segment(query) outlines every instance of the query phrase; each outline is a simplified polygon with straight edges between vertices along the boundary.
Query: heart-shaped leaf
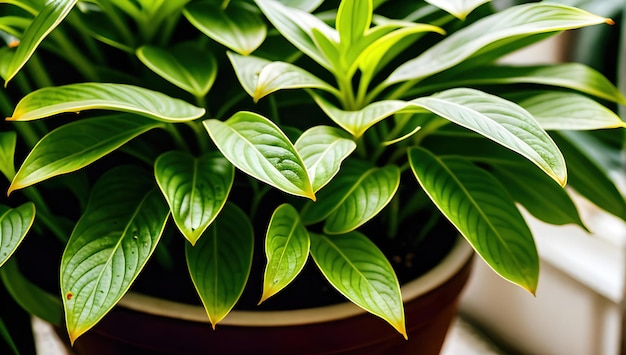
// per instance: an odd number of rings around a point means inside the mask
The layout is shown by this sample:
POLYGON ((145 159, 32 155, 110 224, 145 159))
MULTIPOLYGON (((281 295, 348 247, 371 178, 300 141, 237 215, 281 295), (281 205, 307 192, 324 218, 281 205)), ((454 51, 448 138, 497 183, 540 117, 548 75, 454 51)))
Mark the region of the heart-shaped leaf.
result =
POLYGON ((463 20, 475 9, 481 5, 490 1, 491 0, 425 0, 430 4, 438 7, 460 19, 463 20))
POLYGON ((163 125, 162 123, 144 117, 128 114, 120 114, 80 120, 63 125, 44 136, 31 151, 19 169, 9 188, 9 192, 29 186, 55 176, 75 171, 94 162, 117 149, 132 139, 150 130, 163 125))
POLYGON ((76 225, 64 252, 61 262, 61 288, 65 310, 67 329, 72 343, 82 334, 92 327, 119 301, 139 274, 157 246, 169 214, 169 208, 151 178, 146 172, 135 166, 120 166, 105 173, 94 185, 88 206, 76 225))
POLYGON ((229 313, 241 295, 246 284, 251 267, 254 243, 252 226, 246 214, 234 205, 227 204, 218 217, 194 246, 186 243, 186 258, 192 280, 197 291, 200 296, 213 328, 229 313))
POLYGON ((197 97, 204 97, 208 92, 214 83, 217 73, 217 63, 215 58, 210 52, 203 50, 188 42, 177 45, 170 49, 166 49, 154 46, 147 45, 139 48, 136 53, 139 59, 149 68, 170 82, 197 97))
POLYGON ((501 276, 534 294, 537 286, 539 270, 539 261, 533 237, 521 214, 517 209, 513 200, 500 182, 487 172, 464 160, 454 158, 442 160, 423 148, 414 148, 409 151, 409 161, 412 169, 421 186, 433 202, 467 240, 484 260, 501 276))
POLYGON ((385 320, 406 338, 406 334, 404 312, 400 288, 395 272, 383 253, 365 236, 357 232, 352 232, 345 235, 331 237, 311 233, 311 255, 327 280, 341 293, 354 303, 369 312, 385 320))
POLYGON ((35 204, 28 202, 16 208, 10 208, 0 204, 0 267, 8 260, 15 251, 31 227, 35 217, 35 204))
POLYGON ((187 153, 176 151, 170 151, 159 157, 155 163, 155 178, 168 203, 177 227, 189 242, 193 245, 217 216, 225 204, 234 180, 234 167, 218 153, 208 153, 198 158, 187 153))
POLYGON ((280 190, 295 195, 315 199, 315 195, 304 163, 293 145, 279 127, 264 117, 254 113, 240 111, 224 122, 214 119, 207 120, 203 122, 213 141, 221 152, 231 163, 244 172, 280 190))
POLYGON ((156 120, 168 122, 182 122, 194 120, 204 115, 205 110, 179 99, 173 98, 162 93, 135 86, 123 84, 99 83, 79 83, 61 86, 42 88, 28 94, 18 103, 12 116, 7 120, 20 121, 28 121, 43 118, 62 113, 71 112, 78 112, 93 109, 115 110, 134 113, 152 118, 156 120))
POLYGON ((267 30, 266 26, 262 18, 256 13, 236 2, 229 3, 227 9, 222 9, 216 1, 204 1, 194 2, 186 6, 183 11, 186 18, 198 29, 217 42, 243 55, 247 55, 251 53, 262 44, 266 36, 267 30))
POLYGON ((292 205, 284 204, 277 208, 272 216, 266 235, 265 246, 265 250, 267 258, 267 264, 264 275, 263 292, 260 303, 277 293, 289 284, 300 273, 306 262, 309 254, 310 242, 308 231, 301 223, 298 213, 292 205))
POLYGON ((16 132, 12 131, 8 131, 6 132, 0 132, 0 171, 9 181, 12 180, 15 175, 15 163, 14 161, 17 138, 16 132))
POLYGON ((352 140, 342 131, 336 128, 327 126, 316 126, 309 129, 302 134, 295 143, 295 147, 301 156, 312 183, 313 189, 316 192, 328 183, 337 173, 343 160, 347 158, 356 148, 356 143, 352 140))

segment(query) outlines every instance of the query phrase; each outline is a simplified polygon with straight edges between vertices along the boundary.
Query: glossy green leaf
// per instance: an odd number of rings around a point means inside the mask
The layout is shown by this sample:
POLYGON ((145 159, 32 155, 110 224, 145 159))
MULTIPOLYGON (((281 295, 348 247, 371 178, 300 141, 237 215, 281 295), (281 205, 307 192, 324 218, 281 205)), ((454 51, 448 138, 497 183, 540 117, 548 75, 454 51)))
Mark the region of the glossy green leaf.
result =
POLYGON ((585 96, 578 94, 565 92, 549 91, 533 92, 535 91, 526 91, 520 100, 517 95, 513 97, 519 105, 525 108, 539 123, 543 129, 550 130, 590 130, 611 128, 626 127, 626 123, 619 118, 613 111, 593 100, 585 96))
POLYGON ((541 2, 515 6, 484 18, 456 32, 428 49, 415 58, 397 67, 389 77, 385 80, 384 85, 389 85, 403 81, 420 79, 448 69, 462 62, 488 45, 502 40, 583 27, 607 22, 607 19, 589 13, 582 10, 560 5, 541 2))
POLYGON ((155 163, 155 175, 157 182, 169 205, 174 220, 178 228, 193 246, 207 228, 217 216, 225 204, 234 180, 234 167, 218 153, 209 153, 197 158, 188 153, 176 151, 170 151, 160 156, 155 163))
POLYGON ((5 74, 5 86, 14 77, 30 58, 44 38, 58 26, 69 13, 78 0, 50 0, 42 10, 37 15, 23 34, 16 52, 5 74))
POLYGON ((215 119, 205 120, 204 125, 213 141, 228 160, 243 172, 280 190, 298 196, 306 197, 315 200, 315 195, 304 163, 293 145, 282 131, 273 122, 255 113, 240 111, 224 122, 215 119))
POLYGON ((331 180, 336 175, 340 168, 341 163, 356 149, 356 143, 352 140, 343 132, 339 129, 327 126, 316 126, 309 129, 302 134, 295 143, 295 147, 302 158, 313 186, 313 190, 317 192, 331 180))
POLYGON ((217 63, 215 58, 210 52, 203 50, 188 42, 166 49, 148 45, 140 47, 136 53, 139 59, 149 68, 170 82, 197 97, 202 97, 206 95, 214 83, 217 73, 217 63))
POLYGON ((2 3, 14 5, 26 11, 34 16, 43 9, 46 3, 46 0, 1 0, 0 3, 2 3))
POLYGON ((62 113, 71 112, 77 112, 94 109, 112 110, 128 112, 146 116, 160 121, 171 122, 182 122, 194 120, 204 115, 205 110, 179 99, 173 98, 162 93, 135 86, 123 84, 99 83, 79 83, 61 86, 43 88, 28 94, 18 103, 12 116, 7 120, 20 121, 28 121, 43 118, 62 113))
POLYGON ((384 254, 366 237, 358 232, 352 232, 345 235, 329 237, 324 235, 311 234, 311 255, 327 280, 341 293, 358 306, 388 322, 401 334, 406 338, 407 336, 405 325, 404 311, 399 283, 394 271, 384 254))
POLYGON ((276 209, 273 214, 266 234, 265 249, 267 260, 267 265, 265 269, 263 287, 263 292, 260 303, 277 293, 293 281, 303 268, 308 258, 310 243, 309 233, 300 221, 300 217, 294 207, 288 204, 283 204, 276 209))
POLYGON ((462 20, 463 20, 475 9, 481 5, 492 0, 426 0, 429 4, 436 6, 462 20))
POLYGON ((9 181, 12 180, 15 175, 15 163, 14 161, 17 138, 16 132, 12 131, 8 131, 6 132, 0 132, 0 171, 9 181))
POLYGON ((31 151, 19 169, 9 188, 9 192, 29 186, 56 176, 78 170, 96 161, 117 149, 134 138, 152 129, 162 126, 162 123, 144 117, 128 114, 118 114, 87 119, 71 122, 52 131, 42 138, 31 151))
POLYGON ((301 88, 316 88, 325 90, 338 96, 338 90, 326 82, 320 79, 309 72, 292 64, 283 62, 274 62, 267 65, 260 71, 254 93, 253 98, 255 102, 271 93, 279 90, 301 88))
POLYGON ((373 7, 372 0, 344 0, 340 3, 336 19, 336 28, 339 34, 341 46, 347 50, 352 44, 358 42, 369 28, 371 24, 373 7))
POLYGON ((204 1, 194 2, 186 6, 183 11, 186 18, 198 29, 217 42, 243 55, 247 55, 251 53, 262 44, 266 36, 267 30, 266 26, 262 18, 258 14, 243 6, 235 2, 230 3, 226 9, 220 8, 218 2, 208 0, 204 1))
POLYGON ((297 8, 310 13, 311 12, 316 9, 322 4, 324 0, 277 0, 280 2, 288 6, 293 8, 297 8))
POLYGON ((534 294, 536 290, 539 273, 539 261, 532 234, 509 194, 495 178, 485 171, 466 161, 459 159, 449 159, 443 160, 420 148, 414 148, 409 151, 409 161, 412 169, 421 186, 433 202, 467 240, 482 258, 501 276, 534 294))
POLYGON ((234 69, 240 83, 244 89, 251 97, 255 97, 255 94, 259 76, 260 73, 264 67, 272 63, 272 61, 251 55, 245 56, 239 55, 232 52, 227 52, 227 55, 234 69))
POLYGON ((232 309, 241 295, 248 279, 251 267, 254 243, 252 226, 246 214, 234 205, 227 204, 216 220, 194 246, 186 243, 186 257, 189 270, 193 283, 202 301, 210 321, 214 328, 232 309))
POLYGON ((7 261, 16 250, 34 222, 35 214, 35 205, 30 202, 22 205, 16 208, 10 208, 0 204, 0 267, 7 261))
POLYGON ((105 173, 94 185, 88 206, 76 225, 64 252, 61 262, 61 289, 65 310, 67 330, 72 343, 82 334, 91 328, 114 307, 137 277, 157 246, 169 215, 169 209, 149 174, 135 166, 120 166, 105 173))

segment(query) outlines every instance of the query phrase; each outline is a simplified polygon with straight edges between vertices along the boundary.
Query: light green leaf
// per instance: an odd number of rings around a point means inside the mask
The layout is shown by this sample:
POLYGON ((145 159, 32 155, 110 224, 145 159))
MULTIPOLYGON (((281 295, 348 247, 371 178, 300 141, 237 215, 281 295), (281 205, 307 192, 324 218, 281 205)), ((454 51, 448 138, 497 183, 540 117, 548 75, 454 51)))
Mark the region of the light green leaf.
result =
POLYGON ((170 82, 197 97, 202 97, 206 95, 214 83, 217 73, 217 63, 215 58, 210 52, 200 49, 196 45, 186 42, 167 49, 149 45, 140 47, 136 53, 139 59, 149 68, 170 82))
POLYGON ((456 32, 433 46, 415 58, 397 67, 383 84, 387 86, 396 83, 409 80, 418 80, 450 68, 462 62, 489 45, 502 40, 583 27, 607 22, 607 19, 589 13, 582 10, 560 5, 541 2, 515 6, 505 10, 486 17, 456 32))
POLYGON ((0 204, 0 267, 7 261, 16 250, 34 222, 35 214, 35 205, 30 202, 22 205, 16 208, 10 208, 0 204))
POLYGON ((311 234, 311 255, 325 277, 335 288, 352 302, 369 312, 385 320, 406 338, 405 318, 400 288, 395 272, 383 253, 365 236, 357 232, 352 232, 345 235, 330 237, 317 234, 311 234))
POLYGON ((492 0, 426 0, 429 4, 436 6, 462 20, 463 20, 475 9, 481 5, 492 0))
POLYGON ((590 130, 611 128, 626 127, 626 123, 619 118, 613 111, 593 100, 585 96, 573 93, 552 91, 527 91, 521 96, 512 96, 519 105, 525 108, 539 123, 544 130, 590 130))
POLYGON ((0 132, 0 172, 10 181, 14 178, 15 174, 15 163, 14 161, 17 138, 16 132, 12 131, 8 131, 6 132, 0 132))
POLYGON ((155 175, 157 182, 169 205, 175 222, 178 228, 188 241, 193 245, 217 216, 225 204, 234 180, 234 167, 218 153, 208 153, 198 158, 187 153, 176 151, 170 151, 160 156, 155 163, 155 175))
POLYGON ((117 149, 134 138, 152 129, 162 126, 164 124, 144 117, 128 114, 115 115, 84 119, 63 125, 44 136, 31 151, 22 164, 14 178, 8 192, 27 187, 55 176, 72 172, 82 168, 96 161, 117 149))
POLYGON ((230 3, 226 9, 222 9, 216 1, 204 1, 194 2, 188 5, 184 8, 183 13, 188 20, 198 29, 217 42, 243 55, 248 55, 261 45, 265 38, 267 33, 267 29, 263 20, 258 14, 243 6, 236 2, 230 3))
POLYGON ((15 5, 31 14, 31 15, 36 16, 38 12, 40 12, 46 4, 46 0, 2 0, 0 3, 15 5))
POLYGON ((260 303, 277 293, 293 281, 303 268, 307 260, 309 252, 310 244, 309 234, 305 227, 301 224, 298 213, 293 206, 287 204, 283 204, 276 209, 273 214, 266 234, 265 249, 267 260, 267 264, 264 275, 263 292, 260 303))
POLYGON ((227 204, 213 224, 209 228, 195 246, 186 243, 186 258, 192 280, 205 308, 213 328, 227 315, 234 306, 244 290, 251 268, 254 243, 252 226, 246 214, 233 204, 227 204))
POLYGON ((20 121, 28 121, 43 118, 62 113, 95 109, 114 110, 134 113, 165 122, 182 122, 194 120, 204 115, 205 110, 159 92, 150 90, 140 87, 123 84, 99 83, 78 83, 61 86, 42 88, 28 94, 18 103, 12 116, 7 120, 20 121))
POLYGON ((212 139, 224 156, 234 165, 245 173, 278 189, 291 194, 309 198, 315 200, 315 195, 304 163, 293 145, 282 131, 273 122, 255 113, 240 111, 224 122, 214 119, 204 120, 204 125, 212 139))
POLYGON ((412 169, 421 186, 433 202, 467 240, 482 258, 501 276, 534 294, 537 286, 539 270, 539 261, 533 238, 529 229, 511 197, 498 180, 485 171, 464 160, 458 159, 449 159, 443 160, 420 148, 414 148, 409 151, 409 160, 412 169))
POLYGON ((331 180, 336 175, 340 168, 341 163, 356 149, 356 143, 347 137, 345 133, 338 129, 327 126, 316 126, 309 129, 302 134, 295 143, 295 147, 302 158, 313 186, 313 190, 317 192, 331 180))
POLYGON ((336 19, 336 28, 339 34, 341 47, 347 52, 351 45, 359 41, 364 35, 371 25, 373 8, 372 0, 342 0, 339 6, 336 19))
POLYGON ((5 74, 5 88, 8 83, 28 61, 44 38, 58 26, 69 13, 78 0, 50 0, 42 10, 38 13, 24 33, 16 52, 7 70, 5 74))
POLYGON ((157 246, 169 214, 168 207, 149 175, 136 166, 120 166, 105 173, 95 184, 86 210, 77 223, 64 252, 61 262, 61 289, 65 310, 67 330, 72 343, 82 334, 91 328, 115 306, 139 274, 157 246))
POLYGON ((240 83, 244 89, 251 97, 255 97, 255 94, 260 73, 264 67, 272 63, 272 61, 251 55, 247 56, 239 55, 229 51, 228 50, 227 55, 234 69, 240 83))

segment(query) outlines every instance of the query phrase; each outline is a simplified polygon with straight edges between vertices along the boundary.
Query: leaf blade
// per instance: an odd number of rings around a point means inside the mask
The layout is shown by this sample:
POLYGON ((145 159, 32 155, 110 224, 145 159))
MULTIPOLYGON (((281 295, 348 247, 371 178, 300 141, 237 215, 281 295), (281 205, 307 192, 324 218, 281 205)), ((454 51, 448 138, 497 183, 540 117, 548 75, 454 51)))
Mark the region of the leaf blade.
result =
POLYGON ((31 227, 35 218, 35 206, 31 201, 14 208, 10 208, 0 204, 0 267, 13 255, 31 227))

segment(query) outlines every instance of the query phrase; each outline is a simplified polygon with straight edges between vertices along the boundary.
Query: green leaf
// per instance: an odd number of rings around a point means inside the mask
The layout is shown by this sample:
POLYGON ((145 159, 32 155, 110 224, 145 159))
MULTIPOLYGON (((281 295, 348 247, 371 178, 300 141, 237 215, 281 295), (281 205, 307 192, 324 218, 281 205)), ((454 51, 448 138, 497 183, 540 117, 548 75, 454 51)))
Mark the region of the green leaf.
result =
POLYGON ((359 41, 364 35, 371 25, 373 8, 372 0, 342 0, 339 6, 336 19, 336 28, 339 34, 341 47, 347 52, 353 44, 359 41))
POLYGON ((387 86, 396 83, 409 80, 418 80, 450 68, 462 62, 490 44, 503 40, 588 26, 607 22, 607 19, 589 13, 582 10, 565 6, 540 2, 515 6, 505 10, 486 17, 454 33, 422 53, 417 57, 397 67, 383 84, 387 86))
POLYGON ((240 83, 244 89, 251 97, 255 97, 255 94, 260 73, 264 67, 272 63, 272 61, 251 55, 247 56, 239 55, 229 51, 226 52, 226 53, 234 69, 240 83))
POLYGON ((323 2, 323 0, 277 0, 280 2, 288 6, 293 8, 297 8, 310 13, 311 12, 319 7, 323 2))
POLYGON ((214 83, 217 73, 217 62, 214 56, 210 52, 200 49, 196 45, 186 42, 167 49, 148 45, 140 47, 136 53, 139 59, 149 68, 170 82, 197 97, 202 97, 206 95, 214 83))
POLYGON ((35 205, 30 202, 22 205, 16 208, 10 208, 0 204, 0 267, 7 261, 16 250, 34 222, 35 216, 35 205))
POLYGON ((429 4, 436 6, 462 20, 465 20, 468 15, 475 9, 481 5, 492 0, 426 0, 429 4))
POLYGON ((293 145, 279 127, 269 120, 255 113, 240 111, 224 122, 213 119, 203 121, 204 125, 212 139, 224 156, 234 165, 245 173, 278 189, 291 194, 309 198, 315 200, 315 195, 304 163, 293 145))
POLYGON ((17 136, 16 132, 12 131, 8 131, 6 132, 0 132, 0 171, 9 181, 12 180, 15 175, 15 163, 14 161, 16 144, 17 140, 17 136))
POLYGON ((244 290, 251 268, 254 242, 252 226, 246 214, 233 204, 227 204, 216 220, 209 228, 195 246, 186 243, 186 257, 189 270, 193 283, 202 301, 213 327, 225 317, 234 306, 244 290))
POLYGON ((27 187, 55 176, 72 172, 82 168, 96 161, 117 149, 134 138, 163 124, 144 117, 128 114, 115 115, 84 119, 63 125, 44 136, 30 152, 16 174, 9 189, 9 193, 15 190, 27 187))
POLYGON ((295 148, 301 156, 309 176, 312 183, 313 190, 317 192, 330 181, 336 175, 340 168, 341 163, 356 149, 356 143, 347 137, 345 133, 336 128, 327 126, 314 126, 303 133, 298 139, 295 144, 295 148))
POLYGON ((36 16, 38 12, 40 12, 46 4, 46 0, 2 0, 0 3, 2 3, 14 5, 26 11, 34 16, 36 16))
POLYGON ((215 219, 225 204, 234 180, 234 167, 218 153, 208 153, 198 158, 187 153, 176 151, 170 151, 160 156, 155 163, 155 175, 157 182, 169 205, 175 222, 178 228, 193 246, 207 228, 215 219))
POLYGON ((16 52, 5 74, 5 88, 8 83, 28 61, 44 38, 58 26, 69 13, 77 2, 77 0, 50 0, 42 10, 37 15, 23 34, 16 52))
POLYGON ((61 86, 42 88, 28 94, 18 103, 12 116, 7 120, 20 121, 28 121, 43 118, 62 113, 73 112, 95 109, 113 110, 134 113, 165 122, 181 122, 190 121, 205 115, 205 110, 159 92, 150 90, 140 87, 123 84, 99 83, 79 83, 61 86))
POLYGON ((301 224, 298 213, 293 206, 287 204, 283 204, 276 209, 273 214, 266 234, 265 249, 267 260, 267 264, 264 275, 263 292, 260 303, 277 293, 293 281, 303 268, 307 260, 310 246, 310 240, 308 232, 305 227, 301 224))
POLYGON ((527 91, 522 95, 512 96, 518 104, 526 109, 539 123, 544 130, 591 130, 613 128, 626 127, 626 123, 610 109, 587 97, 579 94, 565 92, 547 91, 527 91))
POLYGON ((0 337, 8 347, 10 350, 14 355, 18 355, 20 354, 16 344, 15 343, 4 321, 0 317, 0 337))
POLYGON ((307 88, 316 88, 324 90, 338 96, 340 95, 337 89, 336 89, 326 82, 320 79, 309 72, 292 64, 283 62, 272 62, 264 67, 258 75, 258 79, 253 96, 255 102, 273 92, 284 89, 307 88))
POLYGON ((265 23, 258 14, 243 6, 236 2, 230 3, 226 9, 221 9, 216 1, 208 1, 192 2, 184 8, 183 13, 188 20, 199 30, 217 42, 243 55, 247 55, 251 53, 262 44, 266 36, 267 30, 265 23))
POLYGON ((330 237, 317 234, 311 234, 311 255, 325 277, 335 288, 352 302, 369 312, 385 320, 406 338, 405 318, 400 288, 395 272, 383 253, 365 236, 357 232, 352 232, 345 235, 330 237))
POLYGON ((110 311, 127 291, 139 274, 157 246, 169 215, 168 207, 149 175, 136 166, 119 166, 105 173, 95 184, 86 210, 77 223, 64 252, 61 262, 61 289, 65 310, 67 330, 72 343, 81 335, 92 327, 110 311))
POLYGON ((539 270, 539 260, 532 235, 522 216, 517 209, 513 200, 503 186, 490 174, 468 162, 460 159, 449 159, 443 160, 420 148, 414 148, 409 151, 409 161, 412 169, 421 186, 434 203, 467 240, 484 260, 501 276, 534 294, 537 286, 539 270))

